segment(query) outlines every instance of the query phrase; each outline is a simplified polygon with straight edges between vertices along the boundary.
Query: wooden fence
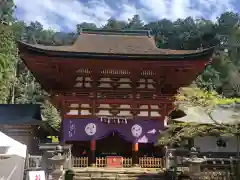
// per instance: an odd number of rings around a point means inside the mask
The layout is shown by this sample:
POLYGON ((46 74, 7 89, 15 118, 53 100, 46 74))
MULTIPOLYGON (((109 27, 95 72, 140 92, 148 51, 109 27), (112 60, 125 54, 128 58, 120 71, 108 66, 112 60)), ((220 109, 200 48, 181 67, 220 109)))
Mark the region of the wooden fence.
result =
POLYGON ((128 167, 132 167, 132 158, 123 158, 123 167, 128 168, 128 167))
POLYGON ((139 163, 140 167, 145 168, 165 168, 165 160, 161 158, 147 157, 140 157, 139 159, 139 163))
MULTIPOLYGON (((237 170, 236 167, 237 161, 236 159, 226 158, 206 158, 206 162, 201 165, 201 173, 199 174, 200 180, 233 180, 240 179, 236 177, 235 171, 237 170)), ((143 168, 165 168, 165 160, 161 158, 147 157, 140 157, 139 160, 139 166, 143 168)), ((27 156, 26 162, 26 166, 25 168, 29 170, 33 169, 37 170, 37 169, 41 168, 41 156, 34 156, 30 155, 32 156, 27 156)), ((88 157, 72 157, 72 164, 74 168, 79 168, 88 167, 89 164, 88 157)), ((96 160, 96 166, 99 167, 106 167, 107 163, 107 159, 104 157, 97 157, 96 160)), ((126 168, 131 168, 133 164, 132 163, 132 158, 123 158, 123 167, 126 168)), ((9 158, 9 156, 4 155, 0 156, 0 160, 3 159, 9 158)))
POLYGON ((73 157, 72 159, 72 163, 73 167, 87 167, 88 165, 88 157, 73 157))
MULTIPOLYGON (((139 160, 139 166, 143 168, 164 168, 165 166, 165 160, 161 158, 145 157, 140 157, 139 160)), ((87 167, 88 165, 88 158, 86 157, 72 157, 73 167, 78 168, 83 167, 87 167)), ((96 167, 106 167, 107 163, 107 161, 105 157, 97 157, 96 160, 96 167)), ((123 158, 123 166, 124 168, 128 168, 132 167, 132 158, 123 158)))
POLYGON ((107 163, 107 161, 105 157, 97 157, 96 160, 96 167, 105 167, 107 163))
MULTIPOLYGON (((139 166, 143 168, 165 168, 165 161, 163 158, 145 157, 140 157, 139 160, 139 166)), ((41 167, 41 156, 28 155, 27 158, 25 166, 26 169, 36 169, 41 167)), ((89 163, 88 157, 72 157, 72 165, 75 169, 76 168, 88 167, 89 163)), ((106 167, 107 163, 107 161, 106 157, 97 157, 96 160, 96 167, 106 167)), ((123 158, 123 162, 122 163, 124 168, 128 168, 132 167, 133 163, 132 162, 132 158, 123 158)), ((0 157, 1 159, 1 155, 0 157)))

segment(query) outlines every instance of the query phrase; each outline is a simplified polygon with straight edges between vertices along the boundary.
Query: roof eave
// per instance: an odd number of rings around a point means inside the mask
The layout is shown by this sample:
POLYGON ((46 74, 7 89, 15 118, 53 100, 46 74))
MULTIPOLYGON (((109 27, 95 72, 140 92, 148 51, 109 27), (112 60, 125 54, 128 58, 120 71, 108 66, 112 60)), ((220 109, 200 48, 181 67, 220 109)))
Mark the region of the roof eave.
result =
POLYGON ((42 126, 44 122, 42 120, 38 119, 32 119, 28 120, 15 122, 7 122, 9 121, 4 122, 0 122, 0 125, 5 125, 3 124, 8 125, 38 125, 42 126))
POLYGON ((208 58, 212 56, 214 51, 215 47, 211 47, 195 53, 183 54, 123 54, 103 53, 97 53, 79 52, 59 51, 52 50, 35 47, 29 44, 23 42, 19 42, 19 47, 25 48, 33 53, 41 55, 50 56, 60 57, 71 58, 85 58, 90 59, 88 58, 105 59, 122 59, 143 60, 155 60, 153 61, 160 60, 179 60, 183 59, 200 60, 207 60, 204 58, 208 58))

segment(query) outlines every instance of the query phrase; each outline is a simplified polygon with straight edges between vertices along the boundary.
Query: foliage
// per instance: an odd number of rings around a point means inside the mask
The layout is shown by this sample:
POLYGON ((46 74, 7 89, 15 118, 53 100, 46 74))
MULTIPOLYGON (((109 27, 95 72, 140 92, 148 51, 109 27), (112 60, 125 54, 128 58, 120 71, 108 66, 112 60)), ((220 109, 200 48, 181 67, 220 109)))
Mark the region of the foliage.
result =
MULTIPOLYGON (((175 103, 177 107, 181 109, 182 106, 194 106, 204 108, 206 112, 212 120, 212 124, 206 124, 179 122, 173 122, 169 126, 167 130, 162 133, 159 139, 158 144, 166 144, 171 145, 179 143, 185 139, 190 139, 197 136, 203 136, 207 135, 214 136, 233 136, 237 133, 240 133, 240 122, 236 124, 224 124, 218 123, 218 121, 211 116, 211 113, 216 106, 220 105, 224 105, 236 103, 240 102, 240 98, 226 98, 220 95, 213 91, 209 92, 209 91, 202 90, 199 88, 189 87, 187 88, 182 88, 176 96, 176 100, 175 103)), ((239 119, 240 114, 235 118, 239 119)))
POLYGON ((103 29, 107 29, 118 30, 125 29, 127 27, 127 23, 123 21, 117 21, 116 19, 112 18, 110 18, 107 23, 107 24, 103 26, 103 29))
POLYGON ((76 26, 76 30, 78 34, 81 32, 81 29, 97 29, 97 27, 94 23, 90 23, 84 22, 80 24, 77 24, 76 26))
POLYGON ((18 103, 22 104, 29 103, 39 103, 43 102, 43 92, 40 86, 35 80, 33 76, 28 70, 22 62, 18 62, 18 68, 17 81, 15 89, 16 92, 15 97, 15 102, 18 103))
POLYGON ((13 0, 2 0, 4 1, 0 1, 0 22, 2 22, 9 23, 13 21, 13 17, 12 15, 14 11, 15 7, 14 2, 13 0))
POLYGON ((48 124, 53 128, 58 131, 60 130, 60 126, 61 122, 60 114, 59 113, 56 109, 49 101, 45 101, 43 105, 43 111, 42 111, 44 119, 47 123, 48 124))
POLYGON ((59 143, 59 138, 56 136, 49 136, 46 138, 51 139, 51 142, 54 143, 59 143))
POLYGON ((0 92, 1 94, 0 99, 0 103, 10 103, 11 101, 11 94, 13 91, 13 84, 14 86, 16 80, 15 75, 15 70, 17 59, 17 48, 14 40, 14 36, 11 27, 1 24, 0 25, 0 40, 1 38, 0 45, 0 92))
POLYGON ((222 105, 227 104, 238 103, 240 102, 240 98, 227 98, 221 95, 220 95, 215 91, 209 91, 203 90, 197 87, 184 87, 179 90, 177 95, 175 97, 175 103, 177 106, 182 105, 198 106, 210 108, 214 108, 217 105, 222 105))
POLYGON ((186 140, 199 136, 201 136, 199 137, 207 135, 214 136, 218 136, 221 134, 227 133, 226 129, 219 126, 211 125, 198 124, 190 123, 174 123, 169 126, 168 129, 163 132, 159 138, 157 145, 171 145, 169 146, 175 145, 179 145, 185 142, 183 141, 186 140))

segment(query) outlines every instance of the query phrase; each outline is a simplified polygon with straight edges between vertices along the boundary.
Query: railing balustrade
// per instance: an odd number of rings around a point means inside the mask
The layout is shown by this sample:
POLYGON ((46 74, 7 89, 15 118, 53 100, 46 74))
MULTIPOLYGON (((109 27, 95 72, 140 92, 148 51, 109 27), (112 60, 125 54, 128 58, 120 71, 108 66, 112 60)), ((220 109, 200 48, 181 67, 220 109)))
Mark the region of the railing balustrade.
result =
MULTIPOLYGON (((160 158, 148 157, 140 157, 139 160, 139 166, 143 168, 163 168, 165 167, 165 163, 164 159, 160 158)), ((73 167, 78 168, 83 167, 87 167, 88 165, 88 157, 72 157, 73 167)), ((96 167, 106 167, 107 163, 107 161, 106 157, 97 157, 96 160, 96 167)), ((124 168, 128 168, 132 167, 132 158, 123 158, 123 166, 124 168)))
POLYGON ((145 168, 164 168, 165 163, 164 159, 160 158, 148 157, 140 157, 139 159, 139 163, 140 167, 145 168))
MULTIPOLYGON (((139 166, 143 168, 165 168, 165 161, 163 158, 145 157, 140 157, 139 160, 139 166)), ((27 156, 26 164, 26 168, 29 169, 36 168, 40 168, 41 166, 41 156, 36 156, 31 155, 27 156)), ((76 168, 87 167, 88 167, 89 163, 89 161, 88 157, 72 157, 72 167, 76 168)), ((96 167, 106 167, 107 165, 107 161, 106 157, 97 157, 96 160, 96 167)), ((123 158, 123 162, 122 163, 124 168, 128 168, 132 167, 132 158, 123 158)), ((1 159, 5 158, 5 156, 0 156, 0 160, 1 159)))
POLYGON ((104 157, 97 157, 96 160, 96 167, 106 167, 107 163, 107 159, 104 157))
POLYGON ((123 167, 126 168, 132 167, 132 158, 123 158, 123 167))
MULTIPOLYGON (((236 159, 232 159, 210 158, 206 158, 206 162, 201 165, 201 171, 202 171, 200 175, 201 179, 208 180, 209 178, 212 180, 231 180, 231 178, 236 175, 234 174, 237 160, 236 159)), ((142 168, 155 168, 164 169, 165 167, 165 161, 163 158, 147 157, 140 157, 139 160, 139 166, 142 168)), ((25 169, 27 170, 36 169, 40 169, 41 167, 41 156, 37 156, 29 155, 26 158, 26 165, 25 169)), ((89 161, 88 157, 72 157, 72 167, 77 168, 81 168, 88 167, 89 163, 89 161)), ((107 158, 105 157, 97 157, 96 160, 96 167, 106 167, 107 165, 107 158)), ((122 158, 123 161, 122 164, 124 168, 131 168, 133 164, 132 163, 132 158, 122 158)), ((1 155, 0 153, 0 161, 6 159, 11 157, 8 155, 1 155)))
POLYGON ((88 157, 73 157, 72 159, 73 167, 88 167, 88 157))

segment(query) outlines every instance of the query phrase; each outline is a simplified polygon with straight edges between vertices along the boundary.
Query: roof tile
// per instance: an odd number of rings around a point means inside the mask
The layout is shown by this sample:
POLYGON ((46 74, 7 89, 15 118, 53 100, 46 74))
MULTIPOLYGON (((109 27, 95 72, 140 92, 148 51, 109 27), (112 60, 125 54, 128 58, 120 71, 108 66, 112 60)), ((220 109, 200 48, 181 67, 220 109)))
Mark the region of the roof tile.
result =
POLYGON ((133 30, 131 34, 130 31, 103 31, 97 30, 99 31, 82 31, 81 33, 73 45, 65 46, 55 46, 33 45, 30 46, 44 50, 59 51, 67 52, 96 53, 127 54, 133 54, 158 55, 165 54, 163 55, 180 54, 188 54, 200 52, 203 50, 183 50, 161 49, 157 48, 155 42, 154 38, 147 33, 141 33, 139 34, 133 30))

